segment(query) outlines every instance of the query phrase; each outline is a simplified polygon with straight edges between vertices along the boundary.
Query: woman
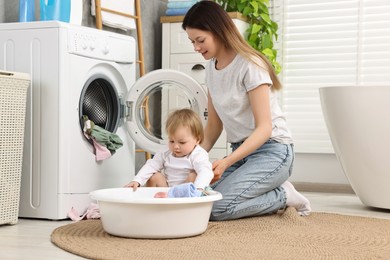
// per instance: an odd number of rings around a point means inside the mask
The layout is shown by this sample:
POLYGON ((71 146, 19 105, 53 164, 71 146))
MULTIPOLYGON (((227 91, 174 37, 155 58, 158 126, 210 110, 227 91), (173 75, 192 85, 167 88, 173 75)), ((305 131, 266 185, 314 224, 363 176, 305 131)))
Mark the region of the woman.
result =
POLYGON ((194 46, 195 51, 199 52, 209 62, 206 69, 206 84, 208 88, 208 120, 205 130, 205 138, 200 145, 208 151, 212 148, 224 128, 227 134, 227 138, 232 147, 232 153, 226 157, 213 163, 214 178, 212 182, 212 188, 222 193, 223 199, 214 203, 210 220, 227 220, 274 213, 288 206, 295 207, 300 215, 308 215, 311 211, 309 202, 304 196, 297 192, 291 183, 287 181, 291 173, 294 159, 293 142, 284 117, 277 101, 276 91, 281 89, 281 85, 269 61, 261 54, 249 46, 240 34, 231 19, 221 6, 211 1, 202 1, 195 4, 187 13, 183 21, 183 27, 194 46))

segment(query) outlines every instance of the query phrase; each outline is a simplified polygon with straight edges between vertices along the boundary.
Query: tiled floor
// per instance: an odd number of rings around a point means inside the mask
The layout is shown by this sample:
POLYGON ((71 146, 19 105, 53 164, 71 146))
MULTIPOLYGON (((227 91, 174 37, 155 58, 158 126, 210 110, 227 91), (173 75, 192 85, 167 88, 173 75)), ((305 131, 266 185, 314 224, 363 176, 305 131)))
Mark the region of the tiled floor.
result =
MULTIPOLYGON (((0 259, 9 260, 22 260, 26 259, 33 260, 44 260, 79 259, 85 259, 69 253, 53 245, 50 241, 50 234, 56 227, 72 223, 69 221, 49 221, 25 219, 20 219, 16 225, 6 225, 0 226, 0 259)), ((390 210, 385 210, 375 209, 364 206, 356 196, 351 194, 312 193, 303 193, 311 202, 313 211, 320 212, 327 212, 381 218, 390 219, 390 210)))

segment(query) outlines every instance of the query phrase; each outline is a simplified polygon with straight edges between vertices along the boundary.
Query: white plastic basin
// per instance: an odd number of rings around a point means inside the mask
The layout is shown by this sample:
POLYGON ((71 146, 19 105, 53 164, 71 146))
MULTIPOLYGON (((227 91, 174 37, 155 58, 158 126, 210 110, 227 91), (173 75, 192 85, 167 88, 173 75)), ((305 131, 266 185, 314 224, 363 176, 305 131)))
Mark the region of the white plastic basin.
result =
POLYGON ((193 236, 198 235, 206 231, 208 224, 213 202, 222 199, 222 195, 218 192, 212 195, 199 197, 181 198, 153 198, 154 194, 161 191, 167 192, 169 188, 152 188, 140 187, 135 192, 130 188, 118 188, 97 190, 90 193, 91 198, 97 201, 99 205, 102 223, 104 230, 108 233, 116 236, 136 238, 176 238, 193 236))

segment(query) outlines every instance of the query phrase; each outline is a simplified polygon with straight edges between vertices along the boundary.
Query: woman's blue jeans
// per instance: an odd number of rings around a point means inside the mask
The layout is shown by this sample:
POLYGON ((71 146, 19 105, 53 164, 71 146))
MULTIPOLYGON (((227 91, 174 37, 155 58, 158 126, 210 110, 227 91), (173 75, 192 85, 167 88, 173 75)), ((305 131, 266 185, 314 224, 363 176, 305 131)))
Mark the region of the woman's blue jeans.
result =
MULTIPOLYGON (((223 199, 214 202, 211 214, 210 219, 216 221, 236 219, 245 217, 256 216, 274 213, 280 209, 286 208, 286 197, 284 189, 280 187, 291 175, 294 158, 293 144, 282 144, 272 140, 269 140, 248 156, 237 162, 227 169, 219 180, 211 185, 213 189, 219 192, 223 195, 223 199)), ((239 147, 243 142, 231 144, 233 151, 239 147)))

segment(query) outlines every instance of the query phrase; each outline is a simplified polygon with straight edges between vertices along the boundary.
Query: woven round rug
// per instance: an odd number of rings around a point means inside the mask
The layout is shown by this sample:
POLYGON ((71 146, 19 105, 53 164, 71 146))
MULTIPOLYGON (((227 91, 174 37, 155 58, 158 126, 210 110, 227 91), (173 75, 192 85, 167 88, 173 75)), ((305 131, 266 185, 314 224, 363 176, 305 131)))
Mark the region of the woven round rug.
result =
POLYGON ((104 231, 100 220, 85 220, 65 225, 57 228, 52 232, 51 241, 60 248, 77 255, 91 259, 209 259, 365 259, 390 259, 390 220, 325 213, 314 213, 306 217, 300 217, 293 207, 279 214, 230 221, 210 222, 205 233, 193 237, 174 239, 141 239, 123 238, 110 235, 104 231))

